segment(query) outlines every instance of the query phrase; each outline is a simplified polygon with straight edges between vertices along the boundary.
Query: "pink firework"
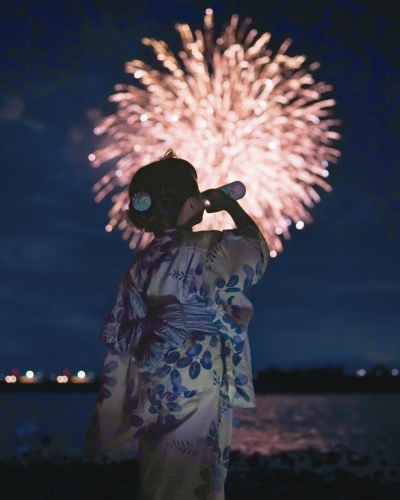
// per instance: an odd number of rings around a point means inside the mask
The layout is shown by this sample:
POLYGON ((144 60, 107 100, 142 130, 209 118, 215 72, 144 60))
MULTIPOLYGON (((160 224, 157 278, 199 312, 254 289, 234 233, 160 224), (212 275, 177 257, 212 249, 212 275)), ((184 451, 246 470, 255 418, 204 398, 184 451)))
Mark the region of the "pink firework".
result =
MULTIPOLYGON (((166 70, 160 73, 138 59, 128 62, 125 67, 144 88, 132 85, 115 85, 116 93, 108 99, 119 104, 117 112, 103 120, 94 130, 95 135, 106 134, 105 145, 89 156, 92 166, 96 167, 113 159, 113 167, 94 185, 95 201, 100 202, 105 195, 116 189, 106 231, 119 227, 131 248, 144 248, 155 236, 151 233, 142 233, 126 221, 125 212, 129 203, 127 187, 134 173, 142 166, 163 156, 166 149, 171 147, 196 167, 201 191, 239 180, 245 184, 248 193, 239 202, 257 223, 267 241, 273 258, 282 250, 281 237, 290 238, 289 228, 293 223, 299 230, 312 221, 309 210, 320 198, 313 186, 317 185, 328 191, 332 189, 326 181, 328 163, 336 163, 341 152, 331 147, 332 140, 341 136, 329 128, 340 124, 339 120, 327 118, 330 113, 325 109, 336 104, 333 99, 321 100, 321 95, 333 88, 323 82, 315 82, 310 72, 319 67, 319 62, 304 68, 305 56, 288 56, 286 52, 291 42, 287 38, 274 56, 267 46, 271 34, 265 33, 256 40, 257 30, 247 30, 251 21, 247 19, 238 27, 238 16, 234 15, 221 36, 214 41, 212 9, 206 9, 204 31, 196 31, 194 36, 187 24, 177 24, 184 50, 179 53, 179 61, 164 42, 144 37, 143 43, 152 47, 166 70)), ((232 220, 226 212, 206 214, 195 230, 232 228, 232 220)))

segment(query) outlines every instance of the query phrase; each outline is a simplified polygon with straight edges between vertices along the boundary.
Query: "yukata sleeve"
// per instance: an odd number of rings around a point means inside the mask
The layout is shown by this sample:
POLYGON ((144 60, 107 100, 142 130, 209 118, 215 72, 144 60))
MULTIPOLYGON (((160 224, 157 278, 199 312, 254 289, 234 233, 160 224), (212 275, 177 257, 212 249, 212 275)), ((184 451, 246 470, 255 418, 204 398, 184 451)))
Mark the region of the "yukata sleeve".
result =
POLYGON ((238 288, 242 291, 255 284, 259 281, 265 272, 269 255, 267 244, 263 236, 260 231, 255 237, 245 237, 240 234, 237 229, 220 231, 220 237, 216 244, 208 251, 207 259, 212 270, 224 279, 235 284, 231 284, 226 288, 238 288), (235 279, 231 279, 234 275, 235 279))
POLYGON ((221 231, 218 241, 208 250, 206 262, 207 281, 209 285, 209 296, 207 300, 207 306, 214 323, 219 329, 224 339, 223 353, 226 364, 227 396, 233 406, 246 407, 254 407, 254 390, 252 381, 251 355, 247 332, 249 323, 254 311, 251 301, 242 293, 251 286, 259 282, 265 272, 268 259, 268 248, 262 233, 252 238, 242 236, 237 229, 221 231))

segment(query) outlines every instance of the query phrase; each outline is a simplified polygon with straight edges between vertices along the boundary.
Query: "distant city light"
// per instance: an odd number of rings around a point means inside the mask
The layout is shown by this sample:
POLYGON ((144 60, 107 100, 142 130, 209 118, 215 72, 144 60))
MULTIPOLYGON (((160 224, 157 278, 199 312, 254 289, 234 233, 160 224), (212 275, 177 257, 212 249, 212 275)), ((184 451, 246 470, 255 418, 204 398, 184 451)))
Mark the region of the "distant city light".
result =
POLYGON ((26 377, 29 378, 29 379, 34 377, 34 375, 33 371, 29 370, 26 372, 26 377))
POLYGON ((86 375, 84 371, 83 372, 82 370, 77 373, 77 374, 79 378, 85 378, 86 375))
POLYGON ((15 375, 8 375, 5 377, 5 381, 8 383, 15 383, 16 381, 17 380, 15 375))
POLYGON ((393 369, 391 372, 391 373, 393 376, 397 376, 399 372, 397 369, 393 369))
POLYGON ((68 377, 65 375, 61 375, 57 376, 57 382, 60 383, 67 383, 68 381, 68 377))
POLYGON ((366 375, 366 371, 365 369, 361 369, 357 371, 356 374, 357 376, 361 377, 366 375))

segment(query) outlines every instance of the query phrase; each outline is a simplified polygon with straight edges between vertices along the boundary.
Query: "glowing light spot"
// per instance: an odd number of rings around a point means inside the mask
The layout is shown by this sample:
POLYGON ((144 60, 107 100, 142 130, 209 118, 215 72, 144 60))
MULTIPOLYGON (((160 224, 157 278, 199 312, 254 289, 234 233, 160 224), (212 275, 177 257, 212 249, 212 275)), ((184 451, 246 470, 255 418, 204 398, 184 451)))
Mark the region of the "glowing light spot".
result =
POLYGON ((111 232, 113 228, 109 223, 108 225, 106 225, 105 229, 107 232, 111 232))
POLYGON ((327 170, 323 170, 321 174, 323 177, 327 177, 329 176, 329 172, 327 170))
POLYGON ((157 59, 161 61, 165 60, 165 55, 163 54, 158 54, 157 57, 157 59))
POLYGON ((298 221, 296 224, 296 228, 300 230, 304 228, 304 222, 302 221, 298 221))
POLYGON ((101 132, 100 128, 96 127, 95 127, 93 131, 95 135, 99 135, 101 132))
POLYGON ((142 72, 138 70, 138 71, 135 72, 134 75, 135 78, 138 79, 142 77, 142 72))
POLYGON ((276 148, 276 143, 272 141, 268 143, 268 145, 271 150, 276 148))
POLYGON ((391 372, 392 376, 397 376, 399 372, 397 369, 393 369, 391 372))
POLYGON ((213 10, 211 8, 207 8, 206 10, 206 14, 208 15, 212 15, 213 14, 213 10))
POLYGON ((328 162, 324 160, 324 161, 321 162, 321 166, 325 168, 327 168, 329 164, 328 163, 328 162))
POLYGON ((292 222, 290 219, 286 219, 285 222, 286 226, 290 227, 289 226, 293 223, 292 222))
POLYGON ((266 102, 263 100, 262 99, 259 103, 260 108, 265 109, 267 106, 266 102))
POLYGON ((90 162, 91 161, 94 161, 96 157, 95 156, 94 154, 89 154, 88 158, 90 162))
POLYGON ((265 83, 267 87, 271 88, 273 85, 273 83, 271 79, 266 79, 265 83))
POLYGON ((133 149, 135 150, 133 151, 139 152, 141 150, 141 146, 139 144, 135 144, 133 149))
POLYGON ((359 377, 365 376, 366 375, 366 371, 365 369, 361 369, 357 371, 356 374, 359 377))
POLYGON ((171 119, 173 122, 177 122, 179 119, 178 115, 174 115, 176 114, 172 115, 171 119))
POLYGON ((82 379, 85 378, 86 375, 84 371, 80 370, 82 371, 80 371, 77 373, 78 377, 82 379))
POLYGON ((278 236, 279 235, 283 233, 283 229, 281 227, 277 227, 275 230, 275 232, 278 236))
POLYGON ((7 375, 5 378, 6 383, 15 383, 17 379, 15 375, 7 375))
POLYGON ((121 177, 122 175, 122 171, 118 169, 119 170, 116 170, 115 174, 117 177, 121 177))
POLYGON ((146 114, 143 114, 140 116, 140 120, 143 122, 147 121, 148 117, 146 114))
POLYGON ((214 110, 211 108, 207 108, 207 114, 211 115, 214 114, 214 110))
POLYGON ((250 133, 252 131, 252 127, 249 125, 248 125, 244 128, 244 132, 246 133, 250 133))
POLYGON ((33 378, 34 376, 34 375, 33 371, 29 370, 26 372, 26 377, 29 378, 33 378))
POLYGON ((277 252, 275 250, 271 250, 273 251, 270 251, 270 256, 271 258, 275 258, 277 256, 277 252))

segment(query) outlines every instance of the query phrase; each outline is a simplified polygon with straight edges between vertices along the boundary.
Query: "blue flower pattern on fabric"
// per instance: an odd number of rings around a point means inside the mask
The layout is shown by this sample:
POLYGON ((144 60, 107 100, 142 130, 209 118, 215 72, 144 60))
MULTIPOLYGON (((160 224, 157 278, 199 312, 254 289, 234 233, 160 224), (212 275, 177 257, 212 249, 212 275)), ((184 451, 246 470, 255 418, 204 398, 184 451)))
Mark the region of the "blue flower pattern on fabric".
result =
MULTIPOLYGON (((133 433, 136 438, 161 420, 172 425, 185 417, 185 403, 212 385, 218 385, 223 401, 229 406, 254 407, 254 394, 247 328, 253 312, 252 304, 243 294, 243 290, 257 283, 264 274, 268 257, 268 250, 264 239, 252 240, 242 237, 234 230, 220 232, 210 231, 185 234, 190 244, 176 238, 183 236, 172 230, 153 240, 146 249, 137 253, 120 283, 114 303, 100 335, 100 341, 110 350, 103 368, 103 379, 99 397, 100 402, 112 401, 116 397, 114 421, 118 422, 118 404, 129 418, 130 430, 125 430, 126 435, 133 433), (181 308, 181 304, 204 304, 219 334, 212 335, 194 331, 187 332, 181 308), (145 346, 154 356, 137 356, 138 339, 143 338, 148 334, 145 346), (225 368, 221 376, 212 370, 216 356, 222 357, 225 368), (158 303, 153 317, 148 316, 152 297, 158 303), (117 383, 127 384, 120 403, 117 383), (121 379, 126 371, 126 381, 121 379)), ((115 423, 115 435, 122 431, 117 427, 125 428, 125 423, 115 423)))

